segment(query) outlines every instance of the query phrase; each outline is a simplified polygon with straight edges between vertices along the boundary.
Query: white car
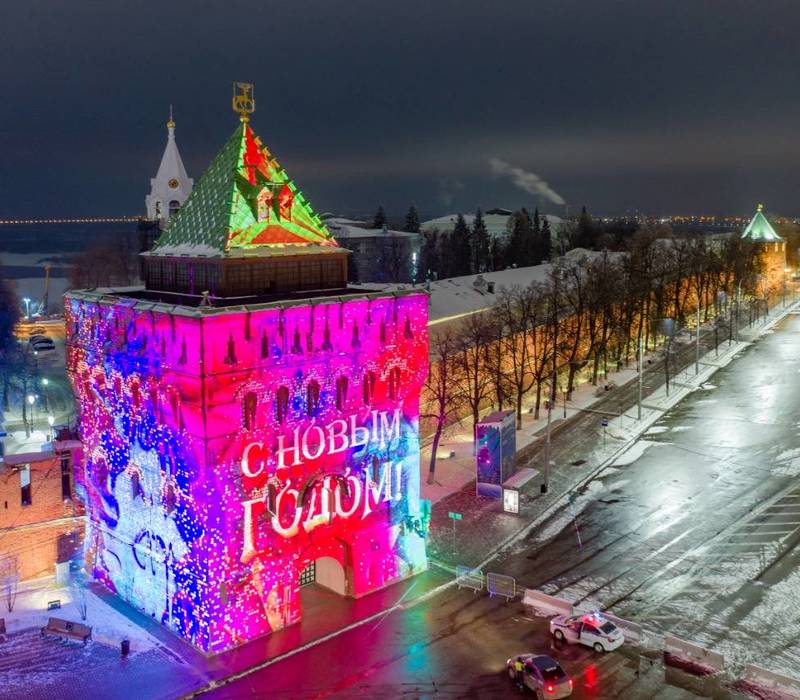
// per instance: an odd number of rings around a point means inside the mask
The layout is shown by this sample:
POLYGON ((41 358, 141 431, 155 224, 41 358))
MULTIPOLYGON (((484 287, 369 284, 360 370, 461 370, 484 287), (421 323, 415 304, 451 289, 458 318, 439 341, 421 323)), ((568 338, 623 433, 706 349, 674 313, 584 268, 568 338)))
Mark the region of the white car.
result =
POLYGON ((582 644, 590 647, 599 652, 611 651, 621 646, 625 640, 622 630, 598 613, 591 613, 574 616, 557 616, 550 620, 550 631, 556 640, 576 644, 582 644))

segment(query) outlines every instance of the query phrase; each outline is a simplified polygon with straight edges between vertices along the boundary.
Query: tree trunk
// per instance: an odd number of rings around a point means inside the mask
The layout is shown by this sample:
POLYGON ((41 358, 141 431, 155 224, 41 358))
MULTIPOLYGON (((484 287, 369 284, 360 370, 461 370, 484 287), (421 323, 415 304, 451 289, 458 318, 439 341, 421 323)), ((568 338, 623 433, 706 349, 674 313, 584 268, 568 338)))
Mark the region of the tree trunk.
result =
POLYGON ((522 429, 522 406, 523 396, 522 392, 518 391, 517 393, 516 400, 517 427, 517 431, 522 429))
POLYGON ((430 485, 434 484, 435 478, 435 472, 437 453, 439 444, 443 430, 443 421, 437 418, 437 425, 433 441, 427 483, 430 485))

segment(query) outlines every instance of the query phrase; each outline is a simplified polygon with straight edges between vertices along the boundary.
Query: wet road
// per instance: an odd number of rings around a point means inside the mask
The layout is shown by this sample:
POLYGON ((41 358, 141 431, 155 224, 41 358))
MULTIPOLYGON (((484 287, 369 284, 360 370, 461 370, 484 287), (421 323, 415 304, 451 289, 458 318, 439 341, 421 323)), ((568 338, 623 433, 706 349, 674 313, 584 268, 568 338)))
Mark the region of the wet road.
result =
POLYGON ((351 631, 216 690, 201 697, 234 699, 251 697, 291 699, 328 698, 486 698, 533 697, 517 690, 504 671, 507 657, 526 651, 546 652, 557 658, 576 683, 572 697, 578 700, 614 698, 674 700, 697 697, 685 689, 664 683, 664 671, 660 664, 619 652, 599 655, 584 646, 553 646, 545 619, 527 617, 518 602, 506 603, 463 591, 452 590, 422 604, 351 631))
MULTIPOLYGON (((800 666, 799 555, 795 547, 800 535, 800 317, 790 314, 766 336, 740 353, 739 357, 662 418, 631 448, 539 529, 513 547, 493 569, 514 575, 521 582, 579 603, 610 609, 620 615, 723 651, 731 662, 753 661, 776 670, 796 671, 800 666)), ((577 453, 565 447, 561 460, 577 453)))
MULTIPOLYGON (((800 363, 792 368, 791 345, 800 341, 800 318, 793 316, 782 324, 781 330, 742 352, 738 359, 651 428, 648 434, 533 533, 506 552, 489 568, 516 576, 521 585, 535 586, 590 605, 612 604, 616 612, 649 620, 655 629, 682 631, 681 594, 697 602, 686 621, 702 627, 708 616, 705 602, 722 604, 722 598, 694 598, 700 584, 696 574, 724 550, 723 538, 763 517, 768 528, 790 527, 782 512, 793 496, 778 496, 792 484, 785 465, 774 474, 761 465, 785 449, 779 446, 796 437, 789 416, 800 405, 800 397, 788 397, 800 363), (752 391, 746 374, 758 377, 761 394, 752 391), (769 407, 763 396, 770 391, 776 403, 769 407), (785 390, 787 403, 778 406, 785 390)), ((506 658, 523 650, 553 654, 576 680, 574 698, 697 698, 695 680, 627 649, 601 656, 584 647, 553 647, 545 620, 528 618, 519 602, 507 604, 453 589, 411 608, 350 631, 269 666, 210 693, 216 698, 513 697, 519 694, 503 672, 506 658)), ((554 444, 553 485, 573 479, 568 465, 576 460, 599 461, 599 416, 589 414, 565 428, 554 444)), ((605 410, 612 414, 614 406, 626 407, 635 399, 635 385, 607 398, 605 410)), ((742 542, 742 551, 753 549, 758 535, 742 542)), ((653 385, 660 381, 660 366, 649 374, 653 385)), ((693 348, 686 348, 683 355, 693 356, 693 348)))

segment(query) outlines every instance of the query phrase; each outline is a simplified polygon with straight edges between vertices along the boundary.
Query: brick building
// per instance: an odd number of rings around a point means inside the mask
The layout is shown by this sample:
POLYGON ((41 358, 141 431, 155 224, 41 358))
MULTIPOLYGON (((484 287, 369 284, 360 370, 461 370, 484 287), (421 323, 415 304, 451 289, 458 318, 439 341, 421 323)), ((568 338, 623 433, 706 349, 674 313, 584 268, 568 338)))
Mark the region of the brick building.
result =
POLYGON ((76 498, 72 469, 80 444, 75 441, 55 441, 53 451, 7 455, 0 465, 0 558, 12 562, 22 580, 55 573, 55 563, 68 561, 80 546, 84 527, 82 506, 76 498))

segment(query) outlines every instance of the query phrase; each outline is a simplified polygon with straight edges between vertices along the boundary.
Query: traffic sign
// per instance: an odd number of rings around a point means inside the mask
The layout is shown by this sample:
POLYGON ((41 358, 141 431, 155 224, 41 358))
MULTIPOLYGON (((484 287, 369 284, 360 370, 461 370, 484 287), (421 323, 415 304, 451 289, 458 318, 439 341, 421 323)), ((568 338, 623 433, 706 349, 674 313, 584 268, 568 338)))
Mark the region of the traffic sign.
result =
POLYGON ((601 420, 601 426, 605 428, 606 427, 608 427, 609 423, 609 421, 608 417, 604 416, 603 416, 601 420))
POLYGON ((461 520, 463 516, 459 513, 455 512, 448 512, 448 517, 454 520, 461 520))

